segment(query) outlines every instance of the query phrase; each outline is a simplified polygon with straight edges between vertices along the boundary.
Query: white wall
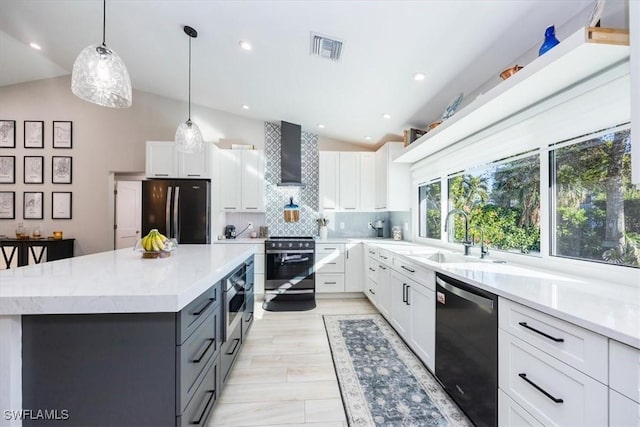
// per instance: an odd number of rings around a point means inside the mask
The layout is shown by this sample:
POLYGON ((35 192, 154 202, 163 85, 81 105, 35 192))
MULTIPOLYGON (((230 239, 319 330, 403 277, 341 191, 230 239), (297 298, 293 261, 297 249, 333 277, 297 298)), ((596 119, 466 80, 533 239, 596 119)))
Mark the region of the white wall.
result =
MULTIPOLYGON (((144 172, 145 140, 172 140, 179 121, 186 120, 187 110, 186 103, 134 90, 132 107, 128 109, 112 109, 91 104, 75 97, 70 91, 70 76, 8 86, 0 88, 0 120, 16 120, 16 148, 0 148, 0 155, 16 156, 16 184, 0 184, 0 191, 16 191, 16 220, 0 220, 0 234, 13 236, 18 223, 22 222, 30 231, 38 225, 44 235, 51 235, 53 230, 63 230, 64 236, 76 238, 76 256, 113 249, 113 194, 110 186, 115 172, 144 172), (73 220, 51 220, 51 191, 73 191, 73 220), (44 220, 23 220, 22 198, 24 191, 44 191, 44 220), (23 185, 23 159, 24 155, 45 157, 44 184, 23 185), (44 149, 25 149, 23 141, 23 120, 40 120, 45 122, 44 149), (51 184, 51 157, 55 156, 73 156, 72 185, 51 184), (73 122, 73 149, 52 149, 52 124, 53 120, 69 120, 73 122)), ((263 122, 198 106, 192 106, 192 118, 201 128, 206 141, 232 140, 240 143, 264 146, 263 122)))

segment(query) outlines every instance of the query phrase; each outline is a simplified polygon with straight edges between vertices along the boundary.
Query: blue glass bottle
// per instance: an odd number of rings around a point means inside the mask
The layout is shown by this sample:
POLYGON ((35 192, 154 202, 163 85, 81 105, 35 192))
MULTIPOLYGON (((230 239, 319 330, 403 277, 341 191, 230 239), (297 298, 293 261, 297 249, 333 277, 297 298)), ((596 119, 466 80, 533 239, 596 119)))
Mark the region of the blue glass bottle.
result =
POLYGON ((547 28, 545 32, 545 39, 542 45, 539 50, 539 57, 555 46, 561 42, 555 37, 555 27, 552 25, 547 28))

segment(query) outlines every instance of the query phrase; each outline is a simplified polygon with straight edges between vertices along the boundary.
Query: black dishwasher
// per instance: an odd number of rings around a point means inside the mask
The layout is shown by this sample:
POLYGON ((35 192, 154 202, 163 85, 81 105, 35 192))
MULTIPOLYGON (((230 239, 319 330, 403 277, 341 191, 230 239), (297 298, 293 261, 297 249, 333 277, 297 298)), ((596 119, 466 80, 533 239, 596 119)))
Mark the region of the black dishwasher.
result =
POLYGON ((498 347, 497 338, 498 318, 497 307, 498 301, 496 295, 447 276, 436 273, 436 341, 435 374, 450 396, 454 399, 476 426, 497 426, 498 371, 497 358, 498 347))

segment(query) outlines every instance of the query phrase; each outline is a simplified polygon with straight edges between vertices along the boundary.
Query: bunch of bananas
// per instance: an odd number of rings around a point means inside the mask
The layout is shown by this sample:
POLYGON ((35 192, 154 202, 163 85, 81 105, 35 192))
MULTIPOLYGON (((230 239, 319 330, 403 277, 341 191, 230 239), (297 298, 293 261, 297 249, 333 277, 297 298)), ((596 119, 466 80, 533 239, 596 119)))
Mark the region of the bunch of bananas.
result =
POLYGON ((168 242, 167 237, 162 234, 156 229, 152 229, 147 235, 142 238, 140 244, 143 249, 148 252, 154 251, 157 252, 165 249, 168 242))

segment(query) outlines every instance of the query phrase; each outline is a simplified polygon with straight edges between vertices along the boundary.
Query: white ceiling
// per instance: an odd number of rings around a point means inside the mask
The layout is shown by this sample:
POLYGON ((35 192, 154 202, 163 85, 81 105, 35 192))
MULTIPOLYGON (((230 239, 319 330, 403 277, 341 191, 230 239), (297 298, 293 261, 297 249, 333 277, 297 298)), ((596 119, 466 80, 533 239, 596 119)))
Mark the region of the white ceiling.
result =
MULTIPOLYGON (((423 127, 440 116, 447 104, 460 92, 469 93, 508 66, 525 51, 541 43, 544 30, 550 24, 560 25, 586 9, 593 0, 547 0, 351 1, 325 0, 251 1, 109 0, 107 4, 107 45, 122 57, 129 71, 133 88, 176 99, 187 100, 188 39, 181 28, 185 25, 193 26, 200 34, 192 43, 192 103, 260 120, 276 121, 283 120, 301 124, 303 129, 344 141, 364 143, 366 134, 374 144, 409 127, 423 127), (339 38, 345 42, 341 61, 334 62, 310 56, 310 31, 339 38), (251 41, 254 49, 250 52, 242 51, 237 44, 241 40, 251 41), (416 71, 428 76, 420 83, 411 78, 416 71), (382 119, 382 113, 391 113, 391 119, 382 119), (251 110, 242 110, 241 104, 248 104, 251 110), (325 129, 317 129, 317 123, 325 124, 325 129)), ((78 53, 86 46, 102 42, 102 0, 1 0, 0 5, 0 86, 68 74, 78 53), (43 46, 40 52, 27 47, 31 41, 43 46)))

